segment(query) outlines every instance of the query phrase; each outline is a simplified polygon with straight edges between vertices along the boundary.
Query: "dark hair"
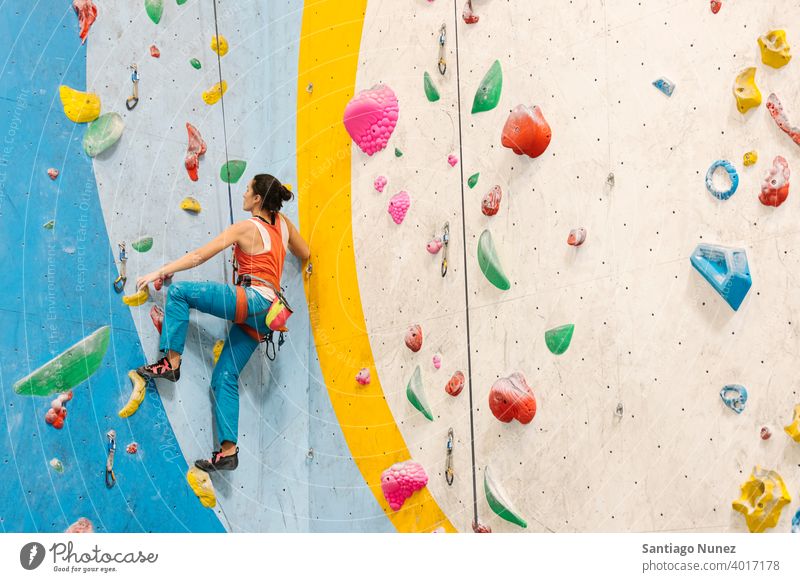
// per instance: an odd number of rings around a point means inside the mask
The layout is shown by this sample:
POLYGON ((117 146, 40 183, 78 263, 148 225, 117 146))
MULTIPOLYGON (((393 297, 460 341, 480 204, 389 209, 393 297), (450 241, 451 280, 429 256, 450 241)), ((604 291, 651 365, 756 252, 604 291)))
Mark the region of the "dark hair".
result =
POLYGON ((294 196, 292 192, 283 185, 280 181, 270 174, 259 174, 254 176, 253 181, 253 193, 262 197, 261 209, 272 212, 279 212, 284 202, 292 200, 294 196))

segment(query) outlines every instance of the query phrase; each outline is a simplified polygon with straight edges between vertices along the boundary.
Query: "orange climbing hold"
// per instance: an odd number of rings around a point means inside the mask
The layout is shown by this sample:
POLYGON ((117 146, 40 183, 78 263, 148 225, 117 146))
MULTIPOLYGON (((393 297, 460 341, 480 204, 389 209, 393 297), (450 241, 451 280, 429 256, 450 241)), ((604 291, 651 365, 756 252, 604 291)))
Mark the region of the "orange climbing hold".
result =
POLYGON ((86 39, 92 25, 95 21, 98 13, 97 7, 93 4, 92 0, 74 0, 72 5, 78 17, 80 28, 80 37, 83 43, 86 39))
POLYGON ((534 158, 538 157, 546 150, 550 143, 552 135, 551 129, 538 106, 529 107, 519 104, 510 114, 503 129, 501 141, 503 146, 511 149, 518 155, 524 154, 534 158))
POLYGON ((502 422, 509 423, 515 419, 524 424, 531 423, 537 411, 537 404, 532 390, 521 373, 514 373, 508 377, 497 380, 491 388, 489 396, 489 406, 494 416, 502 422))
POLYGON ((199 132, 194 126, 187 122, 186 126, 188 133, 188 145, 185 160, 185 167, 188 173, 189 177, 192 181, 198 181, 199 157, 205 154, 207 147, 199 132))

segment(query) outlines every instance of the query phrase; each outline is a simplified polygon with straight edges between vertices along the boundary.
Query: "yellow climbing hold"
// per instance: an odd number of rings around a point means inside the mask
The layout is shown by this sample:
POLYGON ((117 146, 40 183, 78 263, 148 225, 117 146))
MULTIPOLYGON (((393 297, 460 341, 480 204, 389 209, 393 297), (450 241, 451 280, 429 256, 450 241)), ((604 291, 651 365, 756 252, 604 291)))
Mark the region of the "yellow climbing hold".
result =
POLYGON ((145 303, 149 297, 149 289, 147 285, 139 291, 133 294, 127 295, 122 297, 123 302, 127 305, 132 306, 139 306, 145 303))
POLYGON ((286 184, 283 184, 284 188, 285 188, 290 191, 293 191, 293 187, 292 184, 288 183, 284 183, 286 184))
POLYGON ((137 411, 144 399, 146 391, 146 382, 136 371, 132 370, 127 373, 133 387, 129 399, 125 406, 118 412, 119 417, 124 418, 130 417, 132 415, 137 411))
POLYGON ((750 109, 761 104, 762 99, 760 91, 755 83, 755 79, 756 67, 749 67, 740 72, 735 81, 734 88, 734 93, 737 103, 737 107, 740 113, 744 114, 750 109))
POLYGON ((212 37, 211 44, 211 49, 220 56, 224 56, 227 54, 229 47, 228 42, 224 36, 220 35, 212 37))
POLYGON ((758 154, 754 149, 744 154, 743 158, 743 162, 744 166, 751 166, 756 164, 758 160, 758 154))
POLYGON ((187 197, 182 200, 180 204, 180 208, 186 211, 194 213, 199 213, 201 210, 201 206, 198 200, 192 197, 187 197))
POLYGON ((65 115, 72 121, 78 123, 90 122, 98 118, 101 108, 101 102, 99 96, 93 93, 83 92, 74 89, 62 84, 59 88, 59 92, 65 115))
POLYGON ((792 422, 788 425, 784 427, 785 432, 792 438, 795 442, 800 443, 800 403, 794 407, 794 414, 792 422))
POLYGON ((775 527, 779 521, 782 508, 791 502, 791 498, 783 480, 777 472, 772 470, 764 470, 756 466, 748 480, 741 485, 741 497, 732 503, 732 508, 744 515, 750 533, 763 533, 766 529, 775 527))
POLYGON ((775 68, 779 68, 784 66, 791 60, 790 47, 786 40, 786 34, 784 30, 773 30, 758 38, 758 42, 761 52, 762 63, 775 68))
POLYGON ((216 503, 216 499, 214 489, 209 474, 195 467, 191 467, 187 472, 186 477, 188 483, 204 507, 211 508, 215 507, 216 503))
POLYGON ((213 348, 213 361, 215 366, 219 358, 222 350, 224 346, 224 340, 217 340, 213 348))
POLYGON ((227 82, 223 79, 221 83, 217 83, 208 90, 203 92, 202 97, 203 101, 208 105, 212 105, 216 103, 220 100, 222 96, 227 90, 227 82))

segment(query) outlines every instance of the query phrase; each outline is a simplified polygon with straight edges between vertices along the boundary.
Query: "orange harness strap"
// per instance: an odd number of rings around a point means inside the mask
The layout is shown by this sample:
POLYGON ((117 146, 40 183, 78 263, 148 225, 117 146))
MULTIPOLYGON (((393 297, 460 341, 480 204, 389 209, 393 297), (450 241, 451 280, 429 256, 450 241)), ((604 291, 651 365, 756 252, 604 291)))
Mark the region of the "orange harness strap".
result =
POLYGON ((237 285, 236 288, 236 305, 234 318, 234 322, 250 337, 256 342, 260 342, 264 341, 265 337, 252 327, 243 323, 246 321, 248 313, 247 299, 244 287, 237 285))

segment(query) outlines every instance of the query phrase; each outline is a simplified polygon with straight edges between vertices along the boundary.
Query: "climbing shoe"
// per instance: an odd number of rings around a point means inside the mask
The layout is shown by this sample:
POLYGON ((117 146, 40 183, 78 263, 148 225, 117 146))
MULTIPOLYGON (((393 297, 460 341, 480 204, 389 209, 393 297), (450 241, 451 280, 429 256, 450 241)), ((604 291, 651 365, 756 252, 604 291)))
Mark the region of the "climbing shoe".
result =
POLYGON ((204 459, 195 461, 195 466, 200 469, 207 472, 222 470, 235 470, 238 466, 238 447, 233 455, 222 456, 221 451, 213 451, 212 454, 211 459, 207 460, 204 459))
POLYGON ((163 378, 176 383, 180 377, 180 365, 175 369, 173 369, 169 361, 165 356, 157 362, 137 368, 136 372, 144 378, 147 379, 163 378))

